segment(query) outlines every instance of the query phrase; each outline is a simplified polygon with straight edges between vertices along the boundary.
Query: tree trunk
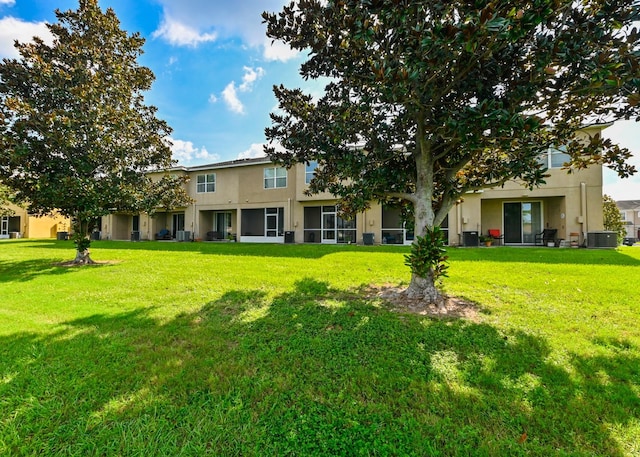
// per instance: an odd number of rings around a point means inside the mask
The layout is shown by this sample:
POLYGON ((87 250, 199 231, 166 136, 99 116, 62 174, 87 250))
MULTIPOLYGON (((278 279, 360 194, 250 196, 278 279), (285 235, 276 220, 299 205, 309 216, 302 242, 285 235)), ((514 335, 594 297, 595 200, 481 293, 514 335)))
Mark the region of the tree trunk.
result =
MULTIPOLYGON (((417 145, 419 149, 415 157, 416 163, 416 185, 414 205, 415 229, 415 234, 422 237, 426 232, 426 227, 434 227, 435 215, 433 208, 434 174, 434 165, 432 152, 428 143, 425 138, 421 116, 418 120, 417 145)), ((443 309, 445 301, 443 296, 436 287, 433 276, 434 271, 430 270, 426 278, 412 272, 411 282, 405 293, 410 298, 424 300, 428 303, 437 305, 439 309, 443 309)))
POLYGON ((91 260, 90 253, 89 249, 86 249, 82 251, 78 250, 76 252, 76 256, 73 262, 74 264, 81 265, 95 264, 95 261, 91 260))
POLYGON ((411 281, 409 286, 404 293, 408 298, 422 300, 430 304, 434 304, 441 310, 445 308, 445 299, 441 292, 437 288, 431 275, 425 278, 412 274, 411 281))
POLYGON ((91 242, 90 237, 90 233, 93 228, 93 222, 84 218, 76 217, 73 223, 73 239, 76 246, 76 256, 73 263, 77 265, 83 265, 96 264, 91 258, 89 249, 91 242))

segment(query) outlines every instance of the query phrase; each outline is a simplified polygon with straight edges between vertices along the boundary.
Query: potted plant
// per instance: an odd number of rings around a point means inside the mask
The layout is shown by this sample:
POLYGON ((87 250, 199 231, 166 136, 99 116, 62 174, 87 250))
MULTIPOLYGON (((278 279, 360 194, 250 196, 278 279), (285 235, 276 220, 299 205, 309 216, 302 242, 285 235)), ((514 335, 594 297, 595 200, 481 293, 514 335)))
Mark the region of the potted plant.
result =
POLYGON ((483 242, 487 247, 491 246, 494 240, 493 236, 489 235, 480 235, 479 238, 480 242, 483 242))

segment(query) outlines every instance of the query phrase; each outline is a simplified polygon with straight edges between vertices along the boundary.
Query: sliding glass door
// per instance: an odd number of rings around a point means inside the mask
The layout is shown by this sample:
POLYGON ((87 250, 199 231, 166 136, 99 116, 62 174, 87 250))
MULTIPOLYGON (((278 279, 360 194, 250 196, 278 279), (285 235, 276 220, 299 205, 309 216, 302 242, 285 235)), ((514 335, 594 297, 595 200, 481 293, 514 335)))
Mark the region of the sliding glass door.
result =
POLYGON ((504 202, 504 240, 505 244, 534 244, 535 233, 541 233, 543 224, 541 202, 504 202))

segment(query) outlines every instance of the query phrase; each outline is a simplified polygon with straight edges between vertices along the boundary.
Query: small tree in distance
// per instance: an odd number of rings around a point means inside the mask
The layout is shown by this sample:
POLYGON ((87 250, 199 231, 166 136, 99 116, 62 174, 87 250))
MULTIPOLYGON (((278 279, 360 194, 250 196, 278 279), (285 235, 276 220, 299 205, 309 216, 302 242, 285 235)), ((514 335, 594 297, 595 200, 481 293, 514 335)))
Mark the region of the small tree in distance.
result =
MULTIPOLYGON (((299 72, 305 79, 330 78, 323 96, 317 100, 298 89, 274 88, 280 110, 271 114, 272 126, 265 130, 270 144, 264 149, 270 158, 287 166, 302 162, 317 161, 319 165, 309 192, 329 191, 341 199, 342 212, 353 213, 366 209, 371 201, 404 201, 414 208, 416 235, 423 237, 433 227, 440 225, 456 201, 467 192, 500 186, 514 178, 529 188, 543 184, 546 172, 538 159, 551 146, 566 145, 574 169, 603 162, 625 177, 636 170, 626 162, 630 153, 598 135, 581 142, 576 132, 587 123, 637 118, 640 106, 640 33, 631 25, 640 18, 637 0, 606 1, 600 0, 450 1, 404 0, 302 0, 288 4, 280 13, 263 13, 269 37, 309 53, 299 72)), ((443 297, 434 285, 433 272, 425 274, 414 268, 407 295, 440 303, 443 297)))
POLYGON ((607 195, 603 195, 603 225, 605 230, 617 232, 617 236, 618 244, 621 244, 624 238, 627 234, 626 227, 622 219, 620 211, 616 204, 615 200, 611 197, 607 195))
POLYGON ((42 215, 56 211, 72 220, 73 238, 77 248, 76 263, 92 263, 89 253, 90 234, 98 217, 117 211, 136 213, 142 211, 153 212, 157 207, 183 204, 188 200, 179 179, 162 172, 172 166, 170 146, 167 140, 171 130, 165 122, 155 117, 157 109, 144 103, 143 92, 150 89, 154 76, 150 69, 137 64, 144 41, 137 33, 129 35, 122 29, 113 9, 101 10, 96 0, 80 0, 78 11, 55 12, 59 23, 47 25, 55 39, 51 47, 35 36, 33 43, 16 43, 20 59, 4 59, 0 67, 0 179, 15 191, 16 201, 26 204, 30 213, 42 215), (152 180, 148 172, 156 172, 160 177, 152 180))

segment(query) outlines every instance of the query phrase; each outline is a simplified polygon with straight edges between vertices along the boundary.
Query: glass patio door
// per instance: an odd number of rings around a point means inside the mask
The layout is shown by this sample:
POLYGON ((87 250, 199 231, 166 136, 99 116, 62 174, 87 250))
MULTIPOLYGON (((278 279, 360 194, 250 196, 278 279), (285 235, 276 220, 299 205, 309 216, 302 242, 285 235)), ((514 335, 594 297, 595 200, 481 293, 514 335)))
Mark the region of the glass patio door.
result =
POLYGON ((226 237, 231 228, 231 213, 227 212, 216 212, 214 216, 214 231, 219 232, 220 236, 226 237))
POLYGON ((322 243, 336 243, 336 219, 337 215, 335 206, 322 206, 322 243))
POLYGON ((542 216, 541 202, 504 202, 504 240, 505 244, 534 244, 535 234, 541 232, 543 223, 542 216))
POLYGON ((266 235, 268 237, 278 237, 278 228, 279 212, 277 208, 267 208, 265 212, 266 221, 265 219, 266 235))
POLYGON ((7 217, 0 217, 0 235, 4 236, 8 236, 9 234, 8 228, 9 224, 9 218, 7 217))
POLYGON ((173 232, 172 234, 173 238, 176 238, 176 232, 180 231, 184 231, 185 227, 185 214, 183 213, 179 213, 177 214, 173 214, 172 220, 173 224, 172 223, 173 232))

